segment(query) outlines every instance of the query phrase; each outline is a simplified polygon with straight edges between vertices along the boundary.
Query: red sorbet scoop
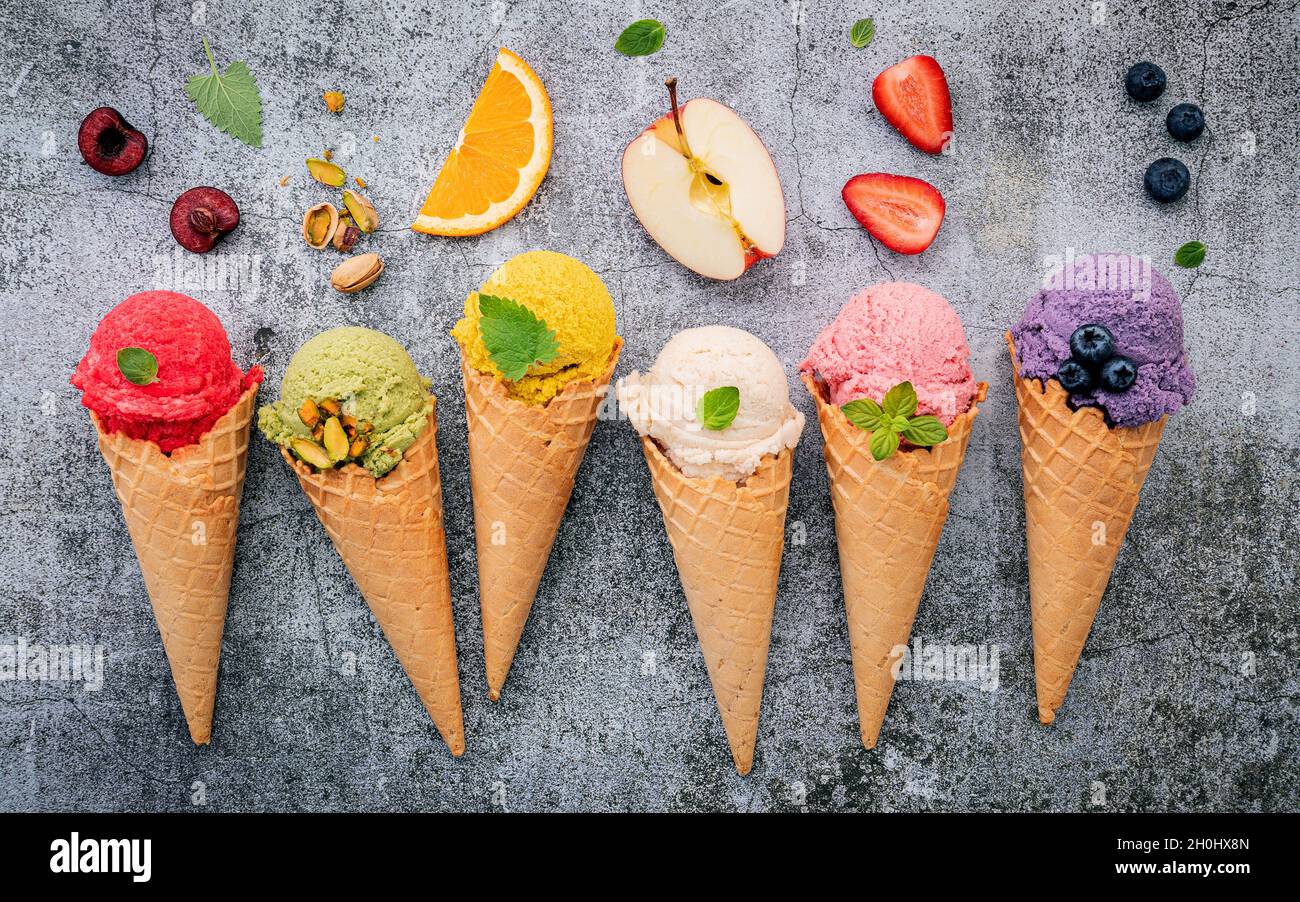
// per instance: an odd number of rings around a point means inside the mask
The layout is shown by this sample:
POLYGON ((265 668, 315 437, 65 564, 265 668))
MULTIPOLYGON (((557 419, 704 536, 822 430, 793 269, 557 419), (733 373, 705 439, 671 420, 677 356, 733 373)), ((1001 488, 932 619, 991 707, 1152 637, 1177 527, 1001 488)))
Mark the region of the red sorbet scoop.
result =
POLYGON ((106 315, 92 335, 89 349, 71 377, 72 384, 83 391, 82 404, 97 414, 106 430, 157 443, 164 453, 198 441, 230 409, 247 388, 263 380, 262 369, 254 365, 246 375, 232 360, 230 344, 221 322, 207 307, 190 297, 169 291, 147 291, 129 297, 106 315), (118 367, 117 352, 124 348, 141 348, 157 358, 157 381, 139 386, 128 380, 118 367))

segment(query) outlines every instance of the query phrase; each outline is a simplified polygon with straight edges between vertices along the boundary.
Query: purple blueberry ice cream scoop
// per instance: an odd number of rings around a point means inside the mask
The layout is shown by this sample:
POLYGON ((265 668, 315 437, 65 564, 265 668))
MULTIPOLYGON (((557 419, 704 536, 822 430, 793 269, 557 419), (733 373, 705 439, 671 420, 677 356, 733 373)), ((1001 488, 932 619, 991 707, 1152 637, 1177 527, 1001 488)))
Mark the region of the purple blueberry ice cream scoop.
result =
POLYGON ((1174 413, 1191 400, 1196 383, 1183 348, 1183 322, 1180 301, 1169 281, 1141 258, 1120 254, 1096 254, 1068 260, 1029 302, 1022 319, 1012 330, 1022 377, 1046 380, 1055 377, 1062 364, 1071 358, 1070 335, 1085 324, 1102 324, 1114 337, 1115 353, 1131 360, 1137 367, 1136 380, 1127 391, 1113 392, 1099 386, 1070 396, 1072 406, 1099 406, 1114 427, 1135 427, 1174 413))

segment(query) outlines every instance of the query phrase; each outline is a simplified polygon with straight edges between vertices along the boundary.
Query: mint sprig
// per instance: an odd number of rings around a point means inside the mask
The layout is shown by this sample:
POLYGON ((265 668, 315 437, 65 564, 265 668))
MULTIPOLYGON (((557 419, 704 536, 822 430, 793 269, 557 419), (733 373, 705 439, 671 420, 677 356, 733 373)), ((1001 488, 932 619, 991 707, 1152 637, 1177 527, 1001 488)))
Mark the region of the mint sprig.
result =
POLYGON ((873 458, 878 461, 887 459, 898 450, 901 438, 918 447, 928 447, 939 444, 948 438, 947 429, 940 420, 930 415, 912 416, 918 404, 914 386, 908 381, 896 385, 887 392, 880 403, 868 398, 851 401, 841 406, 842 412, 853 425, 871 433, 869 445, 873 458))
POLYGON ((665 26, 655 19, 643 19, 634 22, 625 28, 616 41, 615 50, 623 54, 631 57, 651 55, 663 47, 666 34, 665 26))
POLYGON ((157 382, 158 363, 156 357, 145 349, 135 347, 120 348, 116 354, 117 365, 124 378, 133 384, 143 386, 157 382))
POLYGON ((210 65, 211 74, 198 73, 190 78, 185 87, 186 93, 200 111, 214 126, 253 147, 262 147, 261 100, 257 82, 246 62, 236 61, 229 64, 224 74, 219 73, 206 36, 202 44, 210 65))
POLYGON ((484 294, 479 294, 480 331, 484 345, 490 357, 505 379, 515 381, 523 377, 534 363, 548 364, 557 356, 559 345, 554 331, 547 328, 546 323, 521 304, 507 298, 484 294))
POLYGON ((697 417, 704 428, 713 431, 720 431, 729 427, 738 413, 740 397, 739 389, 734 386, 725 386, 706 391, 697 406, 697 417))

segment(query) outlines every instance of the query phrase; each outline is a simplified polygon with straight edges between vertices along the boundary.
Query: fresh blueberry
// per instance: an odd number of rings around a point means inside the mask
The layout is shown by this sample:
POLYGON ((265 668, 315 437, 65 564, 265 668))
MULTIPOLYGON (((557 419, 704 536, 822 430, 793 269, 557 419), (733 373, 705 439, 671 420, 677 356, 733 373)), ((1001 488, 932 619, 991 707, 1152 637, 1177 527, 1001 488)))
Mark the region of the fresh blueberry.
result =
POLYGON ((1061 364, 1056 375, 1057 380, 1066 391, 1072 394, 1086 393, 1094 387, 1093 377, 1090 371, 1078 361, 1071 359, 1061 364))
POLYGON ((1190 174, 1186 166, 1176 159, 1165 157, 1156 160, 1148 167, 1144 179, 1144 187, 1154 200, 1163 203, 1169 203, 1177 200, 1184 196, 1190 186, 1190 174))
POLYGON ((1182 103, 1175 106, 1169 111, 1166 121, 1167 128, 1171 136, 1177 140, 1184 142, 1189 142, 1195 139, 1203 132, 1205 124, 1203 112, 1198 106, 1190 103, 1182 103))
POLYGON ((1114 355, 1115 350, 1113 336, 1105 327, 1098 324, 1086 324, 1073 331, 1070 340, 1070 347, 1073 358, 1086 367, 1094 369, 1114 355))
POLYGON ((1128 71, 1125 82, 1125 88, 1130 97, 1137 101, 1144 102, 1154 100, 1162 94, 1166 86, 1166 75, 1160 67, 1150 62, 1143 61, 1132 66, 1128 71))
POLYGON ((1127 391, 1133 385, 1136 378, 1137 370, 1136 366, 1130 359, 1120 356, 1113 356, 1102 367, 1100 373, 1101 386, 1107 391, 1119 393, 1127 391))

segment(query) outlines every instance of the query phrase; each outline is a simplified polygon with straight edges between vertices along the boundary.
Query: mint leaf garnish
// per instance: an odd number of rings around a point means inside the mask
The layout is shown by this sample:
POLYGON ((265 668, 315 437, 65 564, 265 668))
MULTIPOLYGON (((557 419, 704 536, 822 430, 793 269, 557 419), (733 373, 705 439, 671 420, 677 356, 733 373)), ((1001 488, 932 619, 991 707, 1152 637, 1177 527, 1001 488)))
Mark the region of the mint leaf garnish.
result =
POLYGON ((705 429, 720 431, 730 426, 738 412, 740 399, 739 389, 734 386, 724 386, 707 391, 701 399, 697 407, 697 417, 705 429))
POLYGON ((1185 268, 1197 268, 1203 261, 1207 251, 1206 245, 1199 241, 1190 241, 1181 246, 1175 253, 1175 263, 1179 266, 1185 268))
POLYGON ((665 26, 655 19, 644 19, 633 22, 621 33, 615 44, 615 50, 627 56, 645 56, 655 53, 663 46, 666 34, 665 26))
POLYGON ((547 328, 545 322, 537 317, 527 308, 510 299, 481 293, 479 299, 481 337, 490 357, 505 379, 512 381, 522 378, 534 363, 548 363, 556 357, 559 348, 554 331, 547 328))
POLYGON ((900 443, 899 434, 889 429, 879 429, 872 432, 869 445, 873 458, 878 461, 886 459, 896 452, 900 443))
POLYGON ((884 397, 881 405, 884 413, 891 417, 899 416, 908 417, 917 409, 917 397, 913 386, 908 380, 891 388, 884 397))
POLYGON ((850 37, 851 44, 856 48, 863 48, 870 44, 874 37, 875 31, 874 19, 869 18, 865 18, 857 21, 851 28, 850 37))
POLYGON ((126 347, 118 350, 116 356, 117 365, 124 378, 135 385, 144 386, 157 382, 158 363, 156 357, 146 350, 136 347, 126 347))
POLYGON ((223 76, 218 71, 206 37, 203 37, 203 46, 211 68, 211 74, 197 74, 191 77, 184 89, 201 113, 217 128, 254 147, 262 147, 261 100, 257 82, 244 61, 231 62, 223 76))
POLYGON ((903 382, 888 391, 880 404, 867 398, 850 401, 840 407, 845 416, 854 426, 871 433, 869 447, 874 459, 883 460, 893 455, 899 448, 901 438, 915 446, 928 447, 944 442, 948 437, 947 429, 940 420, 930 415, 912 416, 919 402, 911 382, 903 382))
POLYGON ((853 425, 866 431, 873 431, 879 426, 882 415, 881 407, 874 401, 870 399, 859 399, 847 403, 840 408, 853 425))
POLYGON ((932 416, 921 416, 911 419, 901 433, 902 437, 912 444, 921 447, 927 447, 938 444, 947 439, 948 435, 947 429, 940 420, 932 416))

